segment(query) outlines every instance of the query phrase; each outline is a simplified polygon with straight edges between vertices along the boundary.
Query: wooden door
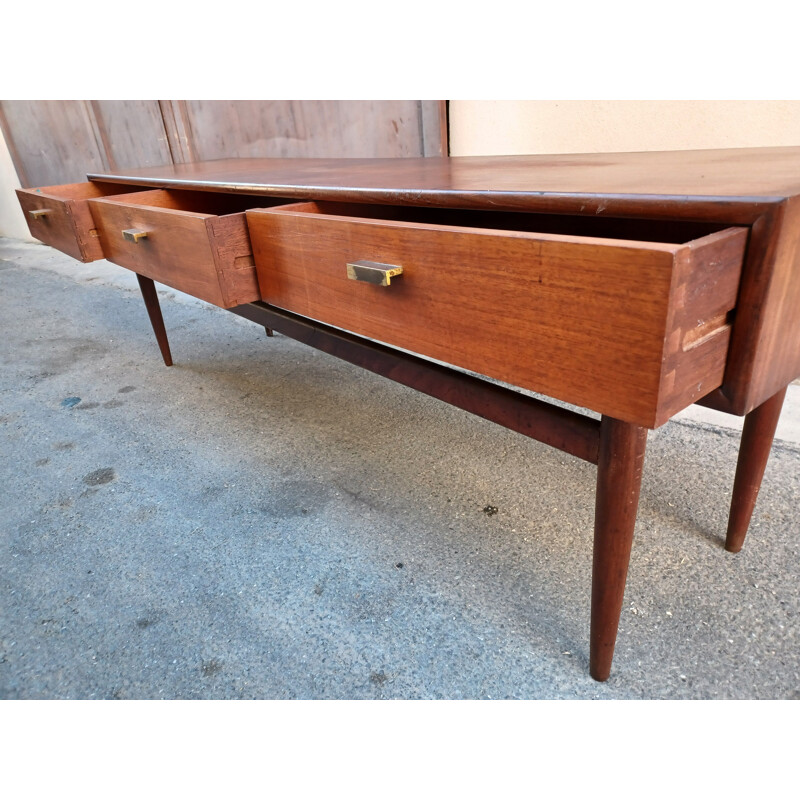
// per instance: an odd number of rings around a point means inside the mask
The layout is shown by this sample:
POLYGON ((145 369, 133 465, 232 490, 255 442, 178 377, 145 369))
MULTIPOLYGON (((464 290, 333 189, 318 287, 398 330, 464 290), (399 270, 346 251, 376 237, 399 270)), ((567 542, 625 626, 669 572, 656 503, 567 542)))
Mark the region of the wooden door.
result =
POLYGON ((87 172, 127 166, 163 165, 172 162, 158 101, 0 101, 0 121, 21 185, 25 188, 85 181, 87 172))
POLYGON ((0 101, 0 124, 23 188, 84 181, 87 172, 237 157, 403 157, 447 154, 444 104, 439 101, 228 101, 206 100, 38 101, 0 101))

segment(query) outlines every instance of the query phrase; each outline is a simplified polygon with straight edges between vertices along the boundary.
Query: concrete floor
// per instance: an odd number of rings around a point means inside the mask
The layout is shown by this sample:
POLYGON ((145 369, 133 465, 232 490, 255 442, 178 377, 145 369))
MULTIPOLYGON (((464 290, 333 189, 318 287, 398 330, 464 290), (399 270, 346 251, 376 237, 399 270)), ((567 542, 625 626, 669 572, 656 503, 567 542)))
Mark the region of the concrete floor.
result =
POLYGON ((800 698, 800 446, 791 431, 775 444, 745 550, 734 556, 721 549, 738 443, 736 431, 690 416, 651 433, 635 540, 612 677, 603 685, 588 678, 589 598, 595 467, 281 337, 266 339, 262 328, 170 290, 160 292, 176 365, 163 367, 132 273, 104 262, 84 266, 42 245, 0 239, 0 364, 0 698, 800 698))

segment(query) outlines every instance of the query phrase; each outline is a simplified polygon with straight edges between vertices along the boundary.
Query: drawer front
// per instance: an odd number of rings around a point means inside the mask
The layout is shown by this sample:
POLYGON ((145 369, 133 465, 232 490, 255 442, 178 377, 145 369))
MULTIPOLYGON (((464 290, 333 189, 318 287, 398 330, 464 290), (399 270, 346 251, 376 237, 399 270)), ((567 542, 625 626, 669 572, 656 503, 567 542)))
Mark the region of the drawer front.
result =
POLYGON ((721 385, 730 331, 726 314, 734 307, 747 230, 729 229, 686 244, 665 244, 449 226, 343 216, 341 209, 325 214, 325 204, 306 204, 246 212, 261 291, 264 301, 343 329, 478 373, 651 428, 665 421, 677 406, 684 407, 721 385), (374 273, 402 266, 402 272, 380 285, 374 273))
POLYGON ((104 258, 104 254, 88 203, 88 199, 132 191, 131 187, 109 184, 85 183, 17 190, 17 195, 31 234, 35 238, 83 262, 88 262, 104 258))
POLYGON ((91 200, 91 206, 106 257, 113 262, 166 285, 221 307, 226 308, 260 299, 244 212, 220 215, 194 210, 203 207, 212 208, 221 201, 212 195, 201 196, 199 204, 196 196, 158 190, 150 190, 118 198, 91 200))

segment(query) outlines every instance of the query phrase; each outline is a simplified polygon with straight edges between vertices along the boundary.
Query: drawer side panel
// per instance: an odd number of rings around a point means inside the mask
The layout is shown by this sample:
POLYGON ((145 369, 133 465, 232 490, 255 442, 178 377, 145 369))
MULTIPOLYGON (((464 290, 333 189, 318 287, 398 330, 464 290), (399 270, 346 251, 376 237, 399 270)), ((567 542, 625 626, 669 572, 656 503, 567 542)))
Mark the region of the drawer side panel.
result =
POLYGON ((692 243, 680 252, 676 261, 662 379, 662 387, 657 424, 662 424, 679 411, 698 400, 722 384, 731 340, 731 313, 736 306, 748 234, 747 228, 731 228, 692 243))
POLYGON ((261 299, 245 214, 239 213, 209 219, 208 224, 212 240, 212 248, 215 259, 224 304, 226 308, 257 301, 261 299))

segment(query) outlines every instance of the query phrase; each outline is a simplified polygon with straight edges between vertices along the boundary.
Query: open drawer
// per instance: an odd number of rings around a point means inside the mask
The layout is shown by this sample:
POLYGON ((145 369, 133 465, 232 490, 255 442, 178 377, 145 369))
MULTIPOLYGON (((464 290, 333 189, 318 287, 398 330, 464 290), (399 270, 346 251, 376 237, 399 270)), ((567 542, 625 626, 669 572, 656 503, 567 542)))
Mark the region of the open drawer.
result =
POLYGON ((748 230, 690 223, 684 224, 495 212, 452 211, 318 202, 246 212, 262 298, 269 303, 316 320, 477 373, 633 423, 652 428, 721 385, 748 230))
POLYGON ((79 183, 17 190, 17 195, 31 234, 35 238, 83 262, 88 262, 104 258, 104 254, 88 204, 88 199, 135 191, 136 187, 113 184, 84 183, 79 183))
POLYGON ((119 197, 110 197, 91 200, 90 205, 106 258, 111 261, 145 276, 223 308, 259 300, 260 296, 244 212, 248 208, 286 202, 239 195, 188 191, 146 190, 119 197))

